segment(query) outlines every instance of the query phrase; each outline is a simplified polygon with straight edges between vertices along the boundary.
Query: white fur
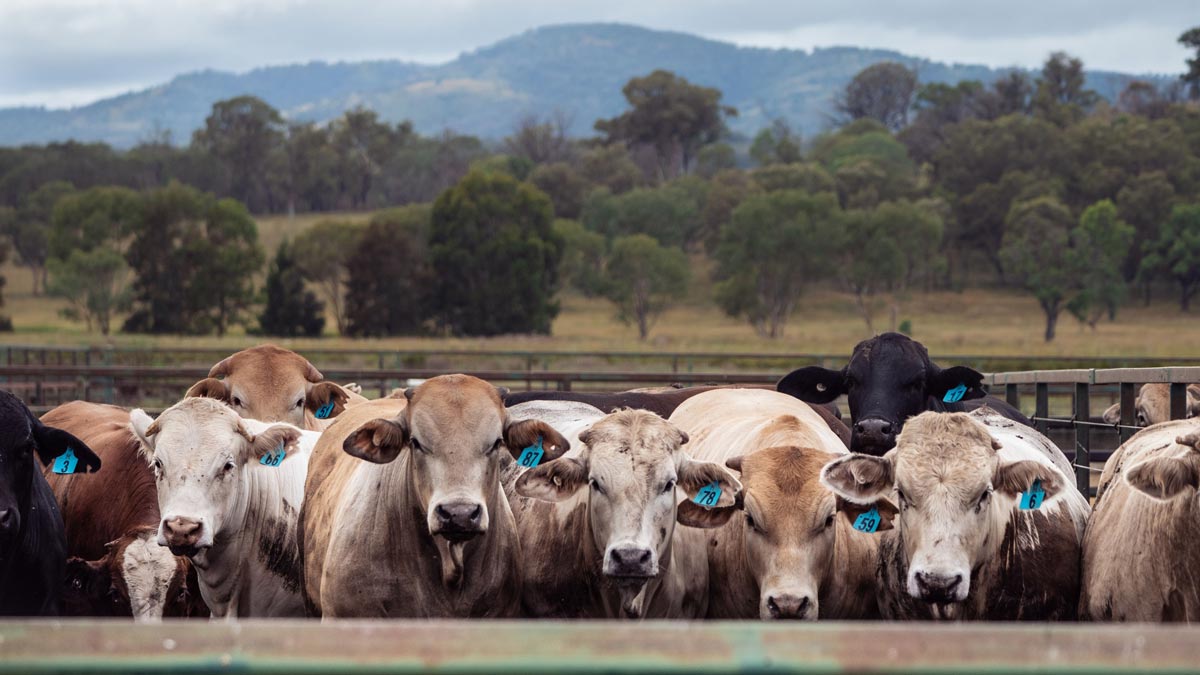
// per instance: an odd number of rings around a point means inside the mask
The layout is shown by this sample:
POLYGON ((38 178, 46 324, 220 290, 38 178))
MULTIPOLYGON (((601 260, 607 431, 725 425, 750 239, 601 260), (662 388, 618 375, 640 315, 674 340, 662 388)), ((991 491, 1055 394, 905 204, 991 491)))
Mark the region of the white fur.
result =
POLYGON ((123 576, 126 584, 133 616, 137 621, 159 621, 163 618, 164 608, 169 599, 166 594, 177 569, 176 557, 166 548, 158 545, 156 540, 157 536, 153 531, 141 535, 126 547, 121 562, 123 576))

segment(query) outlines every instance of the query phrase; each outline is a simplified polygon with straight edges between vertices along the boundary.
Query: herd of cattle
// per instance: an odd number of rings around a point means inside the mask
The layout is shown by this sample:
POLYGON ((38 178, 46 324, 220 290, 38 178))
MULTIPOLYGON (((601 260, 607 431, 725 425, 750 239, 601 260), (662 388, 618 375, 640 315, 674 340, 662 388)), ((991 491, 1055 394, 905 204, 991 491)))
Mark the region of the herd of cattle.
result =
POLYGON ((535 392, 513 394, 467 375, 443 375, 385 399, 367 400, 353 386, 330 383, 301 355, 269 345, 247 349, 220 362, 177 403, 158 415, 88 402, 68 402, 37 419, 17 397, 0 391, 0 614, 161 617, 543 617, 827 619, 1200 620, 1200 420, 1165 421, 1161 393, 1147 387, 1139 398, 1139 422, 1148 425, 1116 451, 1104 469, 1094 505, 1074 487, 1071 462, 1015 409, 985 394, 980 373, 965 367, 938 368, 919 343, 892 333, 860 343, 844 369, 801 368, 770 388, 705 387, 598 394, 535 392), (847 428, 831 402, 845 395, 853 424, 847 428))

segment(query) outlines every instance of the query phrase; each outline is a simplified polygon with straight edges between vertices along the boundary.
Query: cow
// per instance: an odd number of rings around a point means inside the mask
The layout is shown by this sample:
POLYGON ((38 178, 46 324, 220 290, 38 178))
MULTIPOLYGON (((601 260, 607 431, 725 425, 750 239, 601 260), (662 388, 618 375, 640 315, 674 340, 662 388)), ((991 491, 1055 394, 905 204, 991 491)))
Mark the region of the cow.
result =
POLYGON ((986 405, 1002 415, 1027 426, 1033 424, 1015 408, 1003 401, 986 395, 979 372, 963 365, 942 369, 931 361, 924 345, 902 334, 884 333, 857 344, 847 364, 841 371, 814 366, 797 369, 777 382, 776 390, 811 403, 827 403, 846 394, 852 420, 850 448, 852 452, 881 456, 894 446, 896 437, 908 418, 925 411, 962 412, 986 405))
POLYGON ((847 453, 846 447, 805 403, 773 391, 723 390, 701 394, 678 407, 670 421, 691 436, 689 450, 696 459, 721 462, 739 472, 743 490, 734 504, 709 509, 689 502, 679 505, 678 521, 688 527, 717 527, 709 532, 709 619, 767 619, 868 618, 875 615, 872 589, 875 545, 874 536, 853 532, 833 518, 833 496, 816 482, 823 463, 847 453))
MULTIPOLYGON (((754 385, 732 385, 728 386, 702 386, 679 388, 654 388, 610 393, 556 391, 533 391, 508 393, 505 397, 505 405, 510 407, 536 401, 571 401, 590 405, 604 411, 611 411, 622 408, 641 409, 653 412, 667 419, 680 404, 692 397, 712 390, 736 388, 757 389, 770 389, 769 385, 762 387, 754 385)), ((841 420, 841 414, 836 405, 828 402, 821 404, 812 404, 812 408, 839 437, 848 445, 851 437, 850 429, 841 420)))
POLYGON ((681 447, 688 441, 687 435, 652 411, 624 409, 607 415, 590 405, 552 401, 520 404, 509 409, 510 419, 539 419, 555 427, 574 447, 567 455, 522 472, 517 461, 505 477, 525 556, 523 610, 529 616, 564 618, 703 618, 708 607, 707 539, 702 531, 675 527, 678 492, 693 500, 704 487, 714 483, 721 489, 712 505, 731 506, 741 488, 735 476, 719 464, 692 460, 681 447))
POLYGON ((130 426, 139 440, 144 458, 152 466, 156 479, 159 507, 158 542, 175 554, 187 556, 196 567, 202 597, 215 618, 303 616, 296 530, 309 456, 320 434, 283 423, 270 424, 242 418, 230 407, 213 399, 192 397, 171 406, 155 420, 138 408, 131 412, 130 426))
POLYGON ((569 442, 547 424, 537 420, 513 421, 501 402, 502 391, 478 378, 456 374, 437 376, 406 392, 403 399, 380 399, 349 408, 325 432, 315 451, 302 517, 304 589, 311 614, 324 616, 411 617, 514 617, 520 610, 522 557, 512 511, 500 484, 502 450, 516 457, 540 442, 546 462, 569 450, 569 442))
POLYGON ((44 424, 33 415, 21 400, 8 391, 0 390, 0 616, 54 616, 58 614, 66 561, 66 542, 63 520, 53 493, 36 463, 54 466, 59 472, 88 473, 100 470, 101 461, 86 444, 68 432, 44 424))
POLYGON ((157 620, 164 617, 203 616, 208 613, 196 591, 195 572, 187 558, 174 556, 168 549, 157 545, 155 531, 160 520, 154 473, 141 455, 140 444, 130 428, 130 411, 116 406, 76 401, 59 406, 43 415, 42 422, 67 431, 86 442, 105 464, 105 471, 97 476, 56 474, 47 469, 45 475, 62 511, 66 529, 68 564, 64 613, 69 615, 130 616, 139 620, 157 620))
POLYGON ((1156 424, 1135 434, 1106 462, 1102 490, 1098 496, 1083 540, 1082 581, 1079 615, 1084 620, 1145 622, 1172 621, 1200 622, 1200 580, 1195 576, 1200 563, 1196 542, 1200 536, 1200 510, 1197 506, 1197 495, 1200 488, 1200 421, 1193 419, 1156 424))
POLYGON ((350 386, 345 387, 326 381, 320 371, 306 359, 292 351, 269 344, 243 350, 224 359, 211 368, 207 378, 195 383, 186 393, 186 397, 209 397, 230 405, 241 417, 266 422, 285 422, 305 430, 320 431, 329 425, 328 419, 337 416, 349 405, 366 401, 350 386))
POLYGON ((871 520, 882 533, 877 570, 877 598, 884 619, 1001 620, 1054 620, 1075 618, 1077 612, 1081 542, 1089 511, 1088 500, 1074 487, 1055 446, 1030 427, 1021 428, 985 407, 969 413, 923 413, 907 421, 893 450, 881 457, 857 453, 834 460, 822 470, 821 481, 839 497, 838 509, 850 521, 871 520))
MULTIPOLYGON (((1170 421, 1170 385, 1165 383, 1148 383, 1142 385, 1135 400, 1134 425, 1140 427, 1145 427, 1163 422, 1170 421)), ((1185 417, 1190 418, 1200 416, 1200 384, 1189 384, 1186 390, 1186 408, 1185 417)), ((1121 417, 1120 402, 1109 407, 1102 415, 1103 420, 1110 424, 1119 424, 1121 417)))

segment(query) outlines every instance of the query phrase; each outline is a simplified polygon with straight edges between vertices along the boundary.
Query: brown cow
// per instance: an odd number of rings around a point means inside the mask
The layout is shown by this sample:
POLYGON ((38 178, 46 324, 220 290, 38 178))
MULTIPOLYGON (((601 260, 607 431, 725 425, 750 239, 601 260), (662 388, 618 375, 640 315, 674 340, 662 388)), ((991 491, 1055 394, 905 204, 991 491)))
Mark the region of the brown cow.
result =
POLYGON ((1200 621, 1200 581, 1195 574, 1200 567, 1200 508, 1196 505, 1200 479, 1200 421, 1193 419, 1157 424, 1135 434, 1106 462, 1104 488, 1098 496, 1083 540, 1082 585, 1079 609, 1081 620, 1154 622, 1161 621, 1200 621))
MULTIPOLYGON (((1148 383, 1142 385, 1135 400, 1135 414, 1134 425, 1141 427, 1145 427, 1163 422, 1170 421, 1170 385, 1165 383, 1148 383)), ((1186 418, 1200 416, 1200 384, 1189 384, 1186 390, 1186 418)), ((1104 421, 1111 424, 1120 423, 1120 402, 1107 408, 1102 417, 1104 421)))
POLYGON ((156 537, 147 538, 145 528, 156 528, 160 518, 154 474, 140 454, 138 442, 129 428, 130 411, 114 406, 75 401, 55 408, 42 416, 43 423, 69 431, 87 444, 104 461, 104 472, 96 475, 57 475, 48 470, 44 474, 60 505, 66 529, 68 555, 76 558, 68 566, 63 610, 91 615, 119 615, 151 620, 166 617, 209 615, 197 591, 189 595, 188 588, 196 589, 195 573, 188 559, 175 556, 156 543, 156 537))
POLYGON ((500 484, 500 454, 502 448, 516 456, 541 437, 547 462, 569 449, 569 443, 551 427, 537 420, 511 421, 496 388, 476 377, 444 374, 406 392, 406 399, 382 399, 351 407, 330 426, 315 447, 301 514, 304 591, 311 613, 327 616, 411 617, 510 617, 518 612, 521 591, 520 548, 512 511, 500 484))
POLYGON ((231 406, 241 417, 266 422, 285 422, 306 430, 320 431, 329 425, 327 419, 339 415, 347 405, 367 400, 347 387, 323 380, 323 375, 306 359, 292 351, 268 344, 237 352, 213 366, 207 378, 196 383, 187 391, 186 396, 201 396, 220 400, 231 406))
POLYGON ((741 473, 742 497, 731 507, 707 509, 690 502, 680 504, 678 518, 683 525, 714 527, 724 525, 710 534, 710 618, 815 619, 819 618, 865 619, 876 615, 873 590, 876 537, 857 532, 834 517, 834 496, 817 482, 823 464, 848 452, 843 442, 834 436, 806 403, 774 391, 722 390, 701 394, 680 406, 670 420, 691 436, 689 451, 694 458, 722 462, 741 473))

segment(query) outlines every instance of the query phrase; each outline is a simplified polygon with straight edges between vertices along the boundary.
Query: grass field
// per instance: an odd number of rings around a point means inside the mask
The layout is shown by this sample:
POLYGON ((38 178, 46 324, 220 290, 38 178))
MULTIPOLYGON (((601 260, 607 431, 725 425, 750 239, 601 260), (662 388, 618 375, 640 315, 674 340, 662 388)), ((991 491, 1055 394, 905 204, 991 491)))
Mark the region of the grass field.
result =
MULTIPOLYGON (((866 326, 855 310, 852 296, 827 288, 813 288, 802 298, 782 338, 774 340, 759 338, 745 322, 727 317, 705 299, 711 291, 704 265, 700 265, 688 299, 662 316, 645 342, 637 340, 636 328, 617 322, 612 304, 564 292, 561 298, 561 310, 550 336, 508 336, 485 339, 400 338, 355 341, 331 335, 320 340, 278 340, 293 347, 349 348, 447 348, 511 350, 638 350, 671 351, 848 353, 857 341, 867 336, 866 326)), ((1122 309, 1116 322, 1102 322, 1094 332, 1065 314, 1060 318, 1058 339, 1048 345, 1042 341, 1043 317, 1033 297, 1008 290, 973 289, 962 292, 940 292, 915 296, 903 306, 899 317, 912 322, 913 334, 936 354, 1079 356, 1200 357, 1200 314, 1181 314, 1171 298, 1163 296, 1148 308, 1136 303, 1122 309)), ((29 270, 8 265, 2 271, 8 280, 3 311, 13 318, 16 332, 0 334, 0 344, 108 344, 127 346, 204 346, 238 348, 264 340, 239 332, 223 337, 160 337, 116 335, 106 339, 58 316, 62 301, 32 296, 29 270)), ((293 236, 319 220, 330 218, 367 219, 370 214, 324 214, 312 216, 260 218, 260 236, 267 251, 272 251, 285 236, 293 236)), ((887 330, 887 314, 881 311, 875 329, 887 330)))

